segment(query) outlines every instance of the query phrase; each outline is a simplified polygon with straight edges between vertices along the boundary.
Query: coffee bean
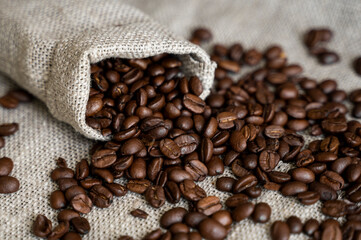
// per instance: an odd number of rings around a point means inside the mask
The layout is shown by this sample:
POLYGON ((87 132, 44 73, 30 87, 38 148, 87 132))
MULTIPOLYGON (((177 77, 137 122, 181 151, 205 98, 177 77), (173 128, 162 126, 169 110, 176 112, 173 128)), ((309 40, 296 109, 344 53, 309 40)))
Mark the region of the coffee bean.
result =
POLYGON ((277 183, 282 183, 287 182, 291 180, 291 175, 290 175, 287 173, 285 173, 277 171, 272 171, 268 173, 268 177, 271 178, 269 179, 277 183))
POLYGON ((322 209, 321 208, 322 213, 328 216, 335 217, 341 217, 346 215, 347 211, 348 204, 344 201, 340 200, 329 200, 325 202, 324 203, 322 209))
POLYGON ((88 163, 86 159, 82 159, 78 164, 77 162, 76 169, 76 179, 78 180, 82 180, 89 176, 89 167, 88 163))
POLYGON ((181 151, 177 144, 172 140, 170 139, 164 139, 160 141, 160 149, 164 155, 168 157, 168 158, 175 159, 179 157, 181 153, 181 151))
POLYGON ((302 232, 303 225, 301 221, 298 217, 294 216, 290 216, 287 220, 288 221, 286 221, 289 228, 290 229, 290 233, 294 233, 297 234, 302 232))
POLYGON ((228 227, 232 224, 232 220, 231 213, 229 211, 225 210, 221 210, 216 212, 212 215, 212 219, 216 220, 217 221, 223 225, 223 226, 228 227))
POLYGON ((186 163, 185 167, 184 167, 187 172, 191 175, 193 180, 196 181, 203 181, 207 175, 208 174, 208 170, 206 166, 201 161, 197 160, 191 160, 186 163))
POLYGON ((13 193, 19 190, 20 184, 18 180, 18 179, 15 178, 10 176, 0 176, 0 194, 8 194, 13 193))
POLYGON ((13 109, 17 107, 19 103, 19 101, 15 98, 12 96, 8 94, 2 97, 0 97, 0 105, 5 108, 9 109, 13 109))
POLYGON ((50 206, 54 209, 60 209, 65 207, 66 205, 66 200, 64 195, 62 191, 58 190, 53 192, 52 192, 50 196, 50 206))
POLYGON ((265 223, 269 221, 271 214, 271 208, 267 203, 261 202, 256 204, 254 210, 252 214, 252 218, 254 222, 259 223, 265 223))
POLYGON ((305 183, 297 181, 293 181, 284 184, 281 189, 281 193, 285 196, 290 196, 294 195, 307 191, 308 187, 305 183))
POLYGON ((136 179, 144 179, 146 176, 146 163, 144 159, 142 158, 135 158, 133 162, 129 169, 129 174, 131 178, 136 179))
POLYGON ((279 155, 277 153, 267 150, 263 150, 265 151, 262 151, 259 157, 259 165, 262 170, 266 172, 270 172, 271 171, 277 166, 280 159, 279 155))
POLYGON ((282 137, 284 133, 284 129, 280 126, 274 125, 270 125, 266 127, 264 131, 265 135, 270 138, 280 138, 282 137))
POLYGON ((78 233, 74 232, 67 232, 62 238, 62 239, 67 240, 80 240, 82 239, 80 235, 78 233))
POLYGON ((12 159, 11 159, 7 157, 3 157, 1 158, 0 159, 0 176, 6 176, 10 174, 13 169, 14 164, 13 163, 12 159))
POLYGON ((315 219, 312 218, 308 220, 304 223, 303 231, 304 233, 310 236, 312 236, 314 232, 318 230, 319 226, 319 222, 315 219))
POLYGON ((77 195, 71 199, 70 204, 73 209, 80 213, 86 214, 90 212, 93 205, 93 204, 89 197, 86 196, 88 195, 83 194, 79 194, 77 195))
POLYGON ((317 192, 311 191, 307 191, 305 192, 299 193, 297 196, 300 202, 305 205, 311 205, 317 202, 320 198, 320 194, 317 192))
POLYGON ((255 207, 253 203, 249 202, 248 202, 238 205, 232 212, 232 219, 237 222, 241 221, 244 219, 248 218, 253 212, 255 207))
POLYGON ((209 162, 208 161, 206 165, 208 169, 208 175, 211 176, 215 176, 223 173, 224 172, 224 168, 223 161, 217 156, 213 156, 209 162))
POLYGON ((258 181, 256 177, 254 175, 250 174, 248 174, 238 179, 235 183, 233 187, 233 192, 235 193, 239 193, 250 187, 257 185, 258 181))
POLYGON ((149 180, 144 179, 140 179, 138 180, 129 180, 129 181, 126 186, 128 190, 141 194, 145 192, 150 185, 151 184, 149 180))
POLYGON ((181 207, 177 207, 172 209, 171 209, 164 213, 160 219, 160 223, 163 228, 167 228, 176 223, 182 222, 184 217, 187 213, 187 210, 181 207))
POLYGON ((165 195, 164 190, 162 187, 158 186, 149 186, 145 193, 145 197, 148 202, 152 207, 157 208, 161 207, 165 202, 165 195))
POLYGON ((288 240, 290 236, 290 230, 288 226, 285 222, 279 221, 275 221, 272 225, 271 230, 271 234, 272 240, 288 240))
POLYGON ((321 176, 319 182, 329 186, 336 191, 337 191, 343 188, 344 183, 344 179, 338 174, 336 172, 330 171, 325 171, 321 176))
POLYGON ((251 49, 247 51, 243 54, 243 59, 245 63, 251 66, 257 65, 261 60, 262 58, 262 54, 255 49, 251 49))
POLYGON ((87 179, 86 179, 80 182, 80 185, 85 189, 89 189, 96 185, 102 184, 102 181, 99 179, 95 179, 89 178, 87 179))
POLYGON ((54 169, 51 174, 51 179, 55 181, 59 180, 60 179, 68 178, 70 179, 74 177, 74 171, 72 169, 63 167, 59 167, 59 168, 54 169))
POLYGON ((342 238, 342 234, 341 230, 339 226, 329 226, 325 228, 322 233, 321 239, 330 239, 341 240, 342 238))
POLYGON ((38 215, 35 220, 33 224, 33 231, 34 235, 38 237, 45 238, 51 233, 52 229, 52 224, 51 222, 46 216, 42 215, 38 215))
POLYGON ((232 208, 236 207, 241 204, 246 203, 248 200, 249 199, 247 195, 240 193, 239 194, 235 194, 230 197, 226 200, 225 205, 230 208, 232 208))
POLYGON ((291 175, 293 180, 298 181, 305 183, 310 183, 314 181, 315 179, 315 174, 310 170, 306 168, 296 168, 291 171, 291 175))
POLYGON ((142 219, 146 219, 148 217, 148 213, 147 213, 144 211, 140 209, 136 209, 132 211, 131 210, 130 214, 135 217, 141 218, 142 219))
POLYGON ((79 217, 80 216, 79 213, 73 210, 69 209, 63 209, 65 210, 61 210, 58 214, 57 218, 59 222, 65 221, 69 221, 68 222, 72 219, 76 217, 79 217))
POLYGON ((336 191, 327 185, 318 182, 314 182, 310 184, 309 189, 310 190, 316 192, 320 195, 320 200, 326 201, 329 200, 333 200, 337 198, 337 194, 336 191))
POLYGON ((176 203, 180 201, 181 193, 181 192, 178 186, 175 182, 171 181, 167 181, 164 189, 166 198, 168 202, 172 203, 176 203))
POLYGON ((81 234, 87 234, 90 230, 91 228, 89 223, 86 218, 80 217, 76 217, 71 219, 71 223, 74 228, 76 231, 77 232, 81 234))
POLYGON ((180 149, 181 154, 189 154, 196 150, 198 144, 197 143, 196 139, 193 136, 189 135, 182 135, 174 139, 174 141, 178 146, 180 149))
POLYGON ((183 197, 190 201, 198 201, 203 198, 207 196, 206 192, 200 187, 190 180, 184 180, 179 186, 183 197))
POLYGON ((321 53, 317 55, 318 59, 319 62, 324 65, 328 65, 333 64, 340 61, 340 57, 339 56, 336 52, 331 51, 327 51, 322 53, 321 53))
POLYGON ((0 136, 9 136, 14 134, 14 133, 18 131, 19 127, 18 123, 10 123, 6 124, 1 124, 0 127, 0 136))
POLYGON ((207 218, 200 222, 200 223, 198 227, 199 232, 202 236, 203 238, 212 240, 221 239, 225 238, 227 234, 226 228, 220 224, 220 223, 215 220, 211 218, 207 218))
POLYGON ((234 150, 238 152, 242 152, 246 149, 247 145, 247 141, 244 135, 241 131, 235 131, 231 133, 230 142, 231 145, 234 150))
POLYGON ((202 42, 204 42, 208 41, 212 39, 212 34, 209 29, 203 28, 198 28, 194 30, 192 34, 192 38, 195 38, 202 42))
POLYGON ((54 240, 62 238, 69 230, 69 223, 67 222, 60 222, 52 231, 47 237, 47 239, 52 240, 54 240))
POLYGON ((92 165, 98 168, 105 168, 110 166, 117 160, 116 151, 109 149, 102 149, 95 152, 92 157, 92 165))
POLYGON ((236 181, 234 178, 228 177, 221 177, 217 179, 216 184, 216 188, 221 191, 230 192, 232 191, 233 187, 233 186, 236 181))
POLYGON ((128 140, 127 140, 122 146, 120 150, 122 155, 130 155, 135 154, 142 150, 144 148, 144 144, 137 138, 132 138, 128 140))
POLYGON ((208 196, 198 201, 197 206, 197 211, 203 213, 208 216, 209 216, 218 211, 222 208, 222 206, 218 197, 214 196, 208 196))

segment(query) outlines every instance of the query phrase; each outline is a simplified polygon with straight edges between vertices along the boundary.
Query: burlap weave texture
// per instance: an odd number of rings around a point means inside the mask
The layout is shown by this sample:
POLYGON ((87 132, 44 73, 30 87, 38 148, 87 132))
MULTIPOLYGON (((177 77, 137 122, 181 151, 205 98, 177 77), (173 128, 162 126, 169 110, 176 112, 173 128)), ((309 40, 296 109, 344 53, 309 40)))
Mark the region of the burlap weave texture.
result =
POLYGON ((214 66, 208 56, 202 49, 175 35, 140 11, 122 2, 114 0, 80 0, 76 1, 68 0, 63 1, 35 0, 36 1, 18 0, 13 1, 3 0, 0 4, 0 27, 1 31, 0 42, 0 71, 6 74, 40 99, 45 102, 54 117, 69 124, 86 137, 99 140, 105 139, 99 132, 89 127, 85 122, 85 112, 90 86, 90 63, 95 63, 101 60, 114 57, 125 58, 141 58, 163 53, 179 54, 184 64, 183 69, 187 75, 198 75, 202 81, 205 89, 202 98, 207 95, 212 84, 214 66))
MULTIPOLYGON (((182 37, 187 38, 194 27, 201 25, 211 28, 215 38, 210 45, 217 42, 228 44, 241 41, 245 48, 256 47, 263 50, 272 43, 278 43, 283 46, 291 63, 301 63, 305 70, 305 75, 320 81, 326 78, 336 79, 341 89, 348 91, 361 86, 361 79, 353 73, 350 67, 351 60, 361 53, 361 1, 309 0, 293 0, 283 1, 269 0, 252 1, 246 0, 200 1, 188 0, 176 1, 162 0, 148 1, 128 0, 127 3, 143 11, 182 37), (308 55, 301 42, 301 35, 312 26, 329 26, 335 31, 335 38, 328 46, 341 54, 341 62, 335 65, 323 67, 318 64, 316 60, 308 55)), ((43 213, 56 223, 57 211, 52 210, 49 205, 49 194, 58 187, 50 180, 50 171, 55 168, 55 159, 60 156, 68 160, 71 167, 75 167, 75 161, 87 156, 92 142, 74 131, 71 127, 54 119, 48 111, 45 105, 38 100, 30 104, 24 104, 15 110, 0 109, 0 122, 20 122, 20 131, 7 140, 6 148, 0 150, 0 156, 8 156, 14 159, 15 167, 12 175, 18 177, 22 185, 20 191, 15 194, 0 197, 0 239, 37 239, 30 234, 32 222, 37 214, 43 213)), ((110 209, 95 209, 86 216, 92 227, 91 233, 83 239, 115 239, 124 233, 139 239, 147 232, 159 227, 159 216, 174 205, 167 204, 158 210, 148 207, 143 197, 131 193, 122 198, 116 198, 110 209), (138 207, 148 212, 149 216, 147 220, 136 219, 128 213, 138 207)), ((265 201, 273 208, 270 222, 266 224, 254 224, 250 219, 235 224, 228 237, 229 240, 270 239, 269 231, 272 221, 283 220, 292 215, 297 215, 304 221, 312 217, 320 220, 325 217, 320 213, 320 204, 309 206, 303 206, 294 198, 286 198, 275 192, 265 190, 255 202, 265 201)), ((216 190, 214 186, 215 178, 208 178, 199 185, 204 187, 209 195, 218 195, 223 202, 229 195, 216 190)), ((10 79, 0 77, 0 96, 14 86, 10 79)), ((308 239, 305 234, 291 235, 291 240, 308 239)), ((286 171, 290 165, 282 164, 279 169, 286 171)), ((179 206, 187 206, 186 202, 179 202, 179 206)))

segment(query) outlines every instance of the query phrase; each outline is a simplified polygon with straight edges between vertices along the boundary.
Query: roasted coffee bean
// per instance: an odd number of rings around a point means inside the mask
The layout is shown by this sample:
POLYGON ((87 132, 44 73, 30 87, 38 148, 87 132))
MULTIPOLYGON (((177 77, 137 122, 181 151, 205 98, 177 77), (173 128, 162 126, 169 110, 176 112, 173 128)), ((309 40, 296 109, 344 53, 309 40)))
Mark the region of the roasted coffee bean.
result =
POLYGON ((204 42, 208 41, 212 39, 212 34, 209 29, 203 28, 198 28, 194 30, 192 34, 192 38, 194 38, 200 41, 200 42, 204 42))
POLYGON ((175 159, 179 157, 181 153, 181 151, 179 147, 173 140, 169 139, 164 139, 160 141, 160 149, 163 154, 167 157, 173 159, 175 159))
POLYGON ((76 217, 79 217, 80 216, 79 213, 73 210, 69 209, 63 209, 65 210, 61 210, 58 214, 57 218, 59 222, 63 221, 67 221, 70 222, 70 220, 76 217))
POLYGON ((113 198, 113 194, 105 187, 101 185, 96 185, 92 187, 89 193, 89 196, 92 201, 94 205, 100 208, 106 208, 110 206, 112 202, 113 198))
POLYGON ((137 180, 129 180, 128 184, 127 182, 126 188, 130 191, 135 192, 140 194, 144 193, 151 184, 149 180, 144 179, 141 179, 137 180))
POLYGON ((76 169, 76 179, 78 180, 82 180, 89 176, 89 167, 88 163, 86 159, 82 159, 78 164, 77 162, 76 169))
POLYGON ((221 191, 230 192, 231 192, 236 181, 234 178, 228 177, 221 177, 217 179, 216 184, 216 188, 221 191))
POLYGON ((92 201, 90 199, 87 195, 83 194, 79 194, 77 195, 71 199, 70 204, 73 209, 80 213, 86 214, 90 212, 93 205, 92 201))
POLYGON ((354 182, 360 179, 361 173, 361 165, 359 164, 352 164, 348 166, 345 172, 346 178, 348 182, 354 182))
POLYGON ((248 218, 253 213, 255 206, 253 203, 249 202, 246 202, 239 205, 233 210, 232 211, 232 219, 237 222, 241 221, 244 219, 248 218))
POLYGON ((215 176, 223 173, 224 172, 224 168, 223 161, 217 156, 213 156, 209 162, 208 161, 206 165, 208 169, 208 175, 211 176, 215 176))
POLYGON ((116 151, 109 149, 102 149, 95 152, 92 157, 92 165, 98 168, 105 168, 110 166, 117 160, 116 151))
POLYGON ((270 125, 266 127, 264 131, 265 135, 270 138, 280 138, 282 137, 284 133, 284 129, 280 126, 274 125, 270 125))
POLYGON ((233 188, 233 192, 235 193, 239 193, 250 187, 251 187, 255 186, 258 182, 257 178, 253 175, 251 173, 240 178, 234 183, 233 188))
POLYGON ((311 205, 315 203, 319 200, 320 200, 320 194, 317 192, 311 191, 308 191, 300 193, 297 196, 300 202, 305 205, 311 205))
POLYGON ((225 227, 215 220, 211 218, 207 218, 200 222, 200 223, 198 226, 199 233, 201 234, 203 238, 213 240, 219 239, 223 239, 226 237, 227 233, 227 231, 225 227))
POLYGON ((187 162, 184 168, 192 177, 193 180, 196 181, 203 181, 207 175, 208 174, 208 170, 205 164, 198 160, 191 160, 187 162))
POLYGON ((55 181, 60 180, 58 179, 69 178, 73 178, 74 176, 74 171, 72 169, 63 167, 59 167, 59 168, 54 169, 51 174, 51 179, 55 181))
POLYGON ((257 198, 261 195, 262 191, 263 190, 259 187, 256 186, 248 188, 244 191, 245 194, 251 198, 257 198))
POLYGON ((179 186, 183 197, 190 201, 198 201, 203 198, 207 196, 206 192, 200 187, 197 185, 191 180, 184 180, 179 186))
POLYGON ((33 231, 34 235, 38 237, 45 238, 51 233, 52 229, 52 224, 51 222, 46 216, 42 215, 38 215, 35 220, 33 224, 33 231))
POLYGON ((54 209, 60 209, 65 207, 66 205, 66 200, 64 195, 62 191, 58 190, 52 192, 50 196, 50 206, 54 209))
POLYGON ((302 168, 302 167, 300 168, 296 168, 291 171, 291 175, 293 180, 295 181, 299 181, 305 183, 310 183, 314 181, 315 179, 315 175, 312 171, 307 168, 302 168))
POLYGON ((329 186, 336 191, 337 191, 343 188, 344 184, 344 180, 340 175, 335 172, 331 171, 325 171, 321 176, 319 182, 329 186))
POLYGON ((181 194, 180 190, 178 186, 175 182, 171 181, 167 181, 165 187, 164 186, 165 196, 168 202, 172 203, 176 203, 179 202, 181 195, 181 194))
POLYGON ((223 226, 228 227, 232 224, 232 220, 231 213, 229 211, 225 210, 222 210, 218 211, 212 215, 212 218, 222 224, 223 226))
POLYGON ((18 180, 18 179, 15 178, 10 176, 0 176, 0 194, 8 194, 13 193, 19 190, 20 184, 18 180))
POLYGON ((339 226, 330 226, 332 225, 325 227, 322 233, 321 239, 330 239, 341 240, 342 238, 342 234, 341 230, 339 226))
POLYGON ((269 221, 271 214, 271 208, 267 203, 261 202, 256 204, 254 210, 252 214, 252 218, 254 222, 259 223, 265 223, 269 221))
POLYGON ((75 179, 71 178, 61 178, 57 180, 57 184, 58 184, 60 190, 64 192, 65 191, 69 188, 73 186, 76 186, 77 185, 77 181, 75 179))
POLYGON ((240 193, 239 194, 235 194, 230 197, 226 200, 225 205, 230 208, 232 208, 236 207, 241 204, 246 203, 248 200, 249 199, 247 195, 240 193))
POLYGON ((231 145, 234 150, 238 152, 242 152, 246 149, 247 145, 247 140, 245 135, 241 132, 243 131, 235 131, 231 133, 230 142, 231 145))
POLYGON ((284 184, 281 189, 281 193, 285 196, 291 196, 307 191, 308 187, 305 183, 297 181, 293 181, 284 184))
POLYGON ((321 208, 322 213, 328 216, 335 217, 341 217, 346 215, 347 213, 347 209, 348 205, 345 201, 339 200, 329 200, 325 202, 324 203, 322 209, 321 208))
POLYGON ((86 179, 80 182, 80 184, 83 188, 88 189, 89 189, 96 185, 101 184, 102 184, 102 181, 99 179, 95 179, 89 178, 87 179, 86 179))
POLYGON ((176 223, 172 225, 169 229, 169 230, 173 235, 177 236, 179 234, 187 234, 190 230, 188 226, 183 223, 176 223))
POLYGON ((13 169, 14 164, 13 163, 12 159, 11 159, 7 157, 3 157, 1 158, 0 159, 0 176, 6 176, 10 174, 13 169))
POLYGON ((272 171, 268 173, 268 177, 269 177, 271 181, 278 183, 282 183, 287 182, 291 180, 291 175, 287 173, 276 171, 272 171))
POLYGON ((157 230, 152 231, 144 236, 143 240, 155 240, 160 238, 162 234, 162 230, 158 228, 159 229, 155 229, 157 230))
POLYGON ((247 51, 243 54, 243 59, 245 63, 251 66, 257 65, 261 60, 262 58, 262 54, 258 51, 255 49, 251 49, 247 51))
POLYGON ((337 194, 336 191, 327 185, 320 183, 315 181, 309 185, 309 190, 316 192, 320 195, 320 200, 326 201, 329 200, 334 200, 337 198, 337 194))
POLYGON ((304 223, 303 230, 304 233, 310 236, 312 236, 314 232, 318 230, 319 226, 319 222, 315 219, 312 218, 308 220, 304 223))
POLYGON ((206 197, 197 202, 196 209, 197 207, 197 211, 209 216, 218 211, 222 208, 222 206, 218 197, 214 196, 210 196, 206 197))
POLYGON ((0 136, 9 136, 14 134, 14 133, 18 131, 19 127, 18 123, 10 123, 6 124, 1 124, 0 127, 0 136))
POLYGON ((140 209, 136 209, 132 211, 131 210, 130 214, 135 217, 141 218, 142 219, 146 219, 148 217, 148 213, 147 213, 144 211, 140 209))
POLYGON ((340 61, 340 57, 339 56, 336 52, 331 51, 327 51, 323 53, 321 53, 317 55, 318 59, 319 62, 324 65, 328 65, 333 64, 340 61))
POLYGON ((65 198, 69 201, 75 196, 79 194, 84 194, 86 193, 84 189, 81 187, 77 185, 76 185, 74 186, 73 186, 67 189, 65 193, 65 198))
POLYGON ((158 186, 149 186, 145 193, 145 198, 152 207, 158 208, 165 204, 165 195, 164 190, 162 187, 158 186))
POLYGON ((75 232, 68 232, 61 238, 64 240, 80 240, 83 238, 80 236, 81 235, 75 232))
POLYGON ((289 227, 285 222, 279 221, 275 221, 272 225, 271 230, 271 234, 272 240, 288 240, 290 236, 290 231, 289 227))
POLYGON ((160 224, 163 228, 167 228, 176 223, 178 223, 182 222, 184 217, 187 213, 187 210, 181 207, 178 207, 171 209, 164 213, 160 219, 160 224))
POLYGON ((119 197, 124 196, 127 192, 127 188, 124 186, 120 184, 114 183, 106 183, 104 184, 106 188, 110 190, 115 196, 119 197))
POLYGON ((133 162, 129 169, 129 174, 131 178, 136 179, 144 179, 146 176, 146 163, 144 159, 142 158, 135 158, 133 162))
POLYGON ((337 159, 337 155, 333 153, 329 152, 320 152, 322 153, 318 153, 315 157, 316 161, 321 162, 331 162, 336 160, 337 159))
POLYGON ((277 153, 267 150, 263 150, 259 156, 259 165, 262 170, 266 172, 270 172, 271 171, 277 166, 280 159, 279 155, 277 153))
POLYGON ((191 174, 186 171, 182 169, 174 169, 170 171, 168 175, 169 180, 173 181, 177 183, 183 182, 183 181, 187 179, 189 180, 193 180, 193 178, 191 174))
POLYGON ((69 231, 69 222, 60 222, 51 232, 47 237, 47 239, 52 240, 60 239, 63 236, 69 231))
POLYGON ((302 232, 303 225, 300 219, 296 216, 290 216, 287 220, 286 222, 290 230, 290 233, 294 233, 297 234, 302 232))
POLYGON ((0 97, 0 105, 5 108, 9 109, 13 109, 17 107, 19 103, 19 100, 18 100, 14 97, 8 94, 2 97, 0 97))
POLYGON ((76 217, 71 219, 71 223, 74 228, 76 231, 77 232, 81 234, 86 234, 91 230, 90 225, 86 218, 80 217, 76 217))

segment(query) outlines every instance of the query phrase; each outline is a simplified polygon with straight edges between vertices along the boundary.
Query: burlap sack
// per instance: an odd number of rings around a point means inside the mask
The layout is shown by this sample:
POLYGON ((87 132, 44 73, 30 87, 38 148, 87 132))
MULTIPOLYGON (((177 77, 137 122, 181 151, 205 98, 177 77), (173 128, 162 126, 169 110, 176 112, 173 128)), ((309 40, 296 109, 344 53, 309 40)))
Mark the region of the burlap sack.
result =
MULTIPOLYGON (((300 62, 304 68, 304 74, 319 81, 326 78, 334 78, 342 89, 348 91, 361 86, 361 78, 354 74, 350 67, 352 59, 361 54, 361 13, 361 1, 346 1, 325 0, 321 1, 307 0, 259 0, 255 1, 243 0, 204 1, 186 0, 179 1, 159 0, 146 1, 138 0, 125 1, 143 11, 182 37, 187 38, 193 28, 201 25, 211 28, 215 38, 210 45, 217 42, 228 44, 241 41, 245 48, 256 47, 262 50, 272 43, 279 43, 285 48, 290 63, 300 62), (341 62, 331 66, 320 66, 314 58, 310 57, 301 42, 302 34, 312 26, 330 26, 335 32, 334 40, 328 46, 341 54, 341 62)), ((60 156, 68 160, 70 166, 75 168, 75 162, 85 157, 89 157, 88 151, 93 142, 76 133, 72 127, 54 119, 42 102, 35 101, 29 104, 21 104, 18 109, 12 110, 0 109, 0 122, 20 122, 20 131, 13 136, 6 139, 6 147, 0 150, 0 156, 8 156, 14 160, 15 165, 12 175, 20 179, 21 187, 17 193, 9 195, 0 195, 0 239, 12 240, 17 239, 36 239, 31 233, 32 223, 38 213, 44 214, 56 224, 57 212, 49 207, 49 194, 58 188, 50 179, 50 171, 55 168, 55 159, 60 156)), ((106 209, 95 208, 86 216, 93 230, 83 238, 88 240, 107 239, 115 240, 122 234, 130 235, 139 240, 149 231, 159 227, 159 218, 165 211, 175 206, 167 203, 160 210, 149 207, 143 197, 129 192, 125 197, 115 199, 110 208, 106 209), (147 220, 138 219, 131 216, 129 212, 138 207, 150 213, 147 220)), ((283 220, 292 215, 298 215, 303 222, 311 217, 321 220, 326 217, 320 213, 321 203, 311 206, 303 206, 294 198, 286 198, 275 192, 265 190, 259 199, 251 201, 255 202, 266 201, 272 208, 271 221, 265 224, 255 224, 250 220, 245 220, 234 225, 228 236, 228 240, 257 240, 270 239, 269 232, 271 223, 276 220, 283 220)), ((216 190, 214 186, 215 178, 208 178, 199 185, 204 188, 209 195, 218 195, 223 202, 229 195, 216 190)), ((0 96, 9 89, 15 87, 11 80, 0 75, 0 96)), ((291 235, 291 240, 310 239, 304 234, 291 235)), ((279 169, 286 171, 290 166, 282 163, 279 169)), ((183 201, 176 205, 187 207, 187 203, 183 201)), ((3 1, 0 8, 9 4, 3 1)), ((2 60, 1 65, 8 64, 2 60)), ((1 34, 4 26, 0 26, 1 34)))
POLYGON ((3 0, 0 4, 0 24, 1 28, 0 45, 0 71, 6 74, 45 103, 54 117, 71 125, 82 134, 89 138, 100 140, 106 139, 97 131, 91 128, 85 123, 85 112, 90 86, 90 63, 95 63, 103 59, 116 57, 123 58, 141 58, 163 53, 179 54, 184 64, 183 69, 187 75, 195 75, 199 76, 204 86, 203 98, 207 95, 212 84, 215 64, 211 62, 207 54, 200 48, 176 36, 140 11, 119 1, 111 0, 88 0, 74 1, 70 0, 60 1, 38 0, 34 1, 22 0, 9 1, 3 0))

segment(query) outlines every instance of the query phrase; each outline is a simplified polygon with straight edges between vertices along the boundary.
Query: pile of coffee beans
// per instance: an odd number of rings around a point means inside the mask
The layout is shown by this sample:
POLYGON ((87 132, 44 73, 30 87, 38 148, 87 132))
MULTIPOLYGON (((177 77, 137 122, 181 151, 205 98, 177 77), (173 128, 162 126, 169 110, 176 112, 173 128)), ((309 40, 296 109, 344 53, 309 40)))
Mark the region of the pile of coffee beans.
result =
POLYGON ((308 49, 309 53, 317 58, 320 64, 326 65, 333 64, 337 62, 339 62, 340 58, 338 54, 335 52, 326 48, 326 43, 330 42, 332 40, 333 34, 332 30, 331 30, 327 28, 316 28, 308 31, 305 35, 304 43, 308 49))
POLYGON ((12 172, 14 165, 12 159, 11 159, 7 157, 3 157, 1 158, 0 159, 0 194, 6 194, 13 193, 19 190, 20 184, 17 178, 8 175, 12 172))
MULTIPOLYGON (((289 239, 290 234, 304 233, 315 239, 357 239, 360 235, 361 169, 360 153, 361 147, 361 122, 346 120, 347 109, 344 103, 349 99, 356 104, 361 96, 361 90, 356 90, 349 96, 339 89, 335 80, 327 79, 320 82, 302 75, 303 69, 299 64, 289 63, 284 50, 278 45, 271 46, 263 52, 254 48, 244 50, 241 44, 237 43, 228 47, 220 44, 215 45, 210 58, 217 63, 214 89, 205 101, 200 98, 203 89, 201 81, 195 76, 185 77, 181 71, 182 63, 176 56, 164 54, 142 59, 107 59, 91 66, 92 85, 87 106, 86 121, 89 126, 110 137, 110 141, 96 144, 91 151, 91 163, 84 159, 77 164, 75 171, 67 167, 64 160, 58 159, 58 168, 52 172, 51 178, 58 183, 60 189, 51 194, 50 203, 54 209, 61 209, 73 217, 59 219, 60 230, 52 230, 51 223, 41 215, 34 224, 34 235, 52 238, 87 233, 76 228, 70 219, 90 212, 94 205, 100 208, 110 207, 114 196, 123 196, 129 191, 142 194, 150 206, 158 209, 167 201, 173 204, 178 203, 182 197, 189 202, 189 209, 178 207, 168 210, 160 219, 160 228, 150 232, 142 239, 225 239, 233 223, 249 218, 256 223, 268 223, 272 213, 271 207, 265 201, 254 204, 249 200, 259 198, 263 188, 278 192, 287 197, 296 197, 304 206, 323 201, 321 212, 331 218, 319 224, 317 220, 311 219, 303 224, 297 216, 291 216, 285 221, 275 221, 270 230, 272 240, 289 239), (216 189, 233 194, 223 204, 217 196, 210 196, 196 183, 204 180, 207 176, 219 176, 216 182, 216 189), (233 73, 239 73, 244 66, 252 66, 253 70, 234 82, 233 73), (322 137, 306 145, 304 137, 298 133, 322 137), (276 170, 281 162, 289 163, 293 167, 287 172, 276 170), (233 177, 221 176, 227 167, 233 172, 233 177), (113 181, 119 178, 127 179, 126 187, 113 181), (347 217, 343 225, 332 218, 347 217), (44 230, 45 234, 36 232, 35 228, 44 230)), ((332 37, 331 30, 317 29, 307 34, 306 43, 313 53, 332 37)), ((206 28, 194 30, 191 41, 200 44, 210 40, 213 36, 206 28)), ((331 63, 330 51, 318 51, 320 62, 327 64, 331 63)), ((139 208, 130 212, 133 216, 146 219, 148 214, 139 208)), ((131 240, 131 236, 120 236, 120 240, 131 240)))

